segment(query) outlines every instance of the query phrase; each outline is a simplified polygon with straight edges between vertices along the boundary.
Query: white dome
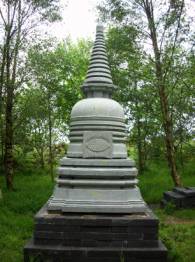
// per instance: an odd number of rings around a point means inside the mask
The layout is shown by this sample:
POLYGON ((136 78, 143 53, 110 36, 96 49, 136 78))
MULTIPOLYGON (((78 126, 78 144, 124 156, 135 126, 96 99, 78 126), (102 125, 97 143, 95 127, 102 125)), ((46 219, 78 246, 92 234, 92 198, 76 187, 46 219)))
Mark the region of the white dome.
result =
POLYGON ((71 118, 84 117, 107 117, 124 119, 124 112, 122 106, 114 100, 106 98, 89 98, 81 100, 80 101, 76 103, 72 110, 71 114, 71 118))

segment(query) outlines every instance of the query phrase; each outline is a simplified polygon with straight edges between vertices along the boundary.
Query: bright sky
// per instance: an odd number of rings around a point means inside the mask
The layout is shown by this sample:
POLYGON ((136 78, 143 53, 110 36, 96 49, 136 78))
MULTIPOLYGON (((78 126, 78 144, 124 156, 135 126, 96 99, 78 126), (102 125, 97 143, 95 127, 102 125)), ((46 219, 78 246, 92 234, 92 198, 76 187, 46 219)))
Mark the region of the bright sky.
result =
MULTIPOLYGON (((62 13, 63 21, 59 23, 52 25, 50 32, 55 36, 60 39, 64 39, 69 35, 73 41, 77 40, 77 38, 94 38, 95 31, 98 17, 96 7, 101 0, 60 0, 63 8, 62 13)), ((185 3, 187 3, 189 9, 189 13, 193 17, 195 17, 195 0, 185 0, 185 3)))
POLYGON ((62 12, 63 20, 62 22, 52 26, 51 30, 52 30, 53 34, 59 38, 64 38, 70 35, 72 40, 76 40, 78 38, 86 38, 93 37, 96 27, 97 15, 96 8, 95 8, 99 1, 100 0, 61 0, 61 6, 62 4, 64 10, 62 12))

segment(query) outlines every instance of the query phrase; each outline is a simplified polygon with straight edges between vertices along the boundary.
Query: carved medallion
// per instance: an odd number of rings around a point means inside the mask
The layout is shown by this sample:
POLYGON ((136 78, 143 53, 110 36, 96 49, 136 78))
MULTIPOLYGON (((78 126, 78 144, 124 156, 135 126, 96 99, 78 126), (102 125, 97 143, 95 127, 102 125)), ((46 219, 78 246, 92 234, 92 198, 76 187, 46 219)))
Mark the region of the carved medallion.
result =
POLYGON ((112 158, 112 151, 113 147, 112 138, 112 132, 106 131, 98 131, 100 132, 94 131, 86 131, 84 132, 83 141, 83 157, 86 158, 112 158))

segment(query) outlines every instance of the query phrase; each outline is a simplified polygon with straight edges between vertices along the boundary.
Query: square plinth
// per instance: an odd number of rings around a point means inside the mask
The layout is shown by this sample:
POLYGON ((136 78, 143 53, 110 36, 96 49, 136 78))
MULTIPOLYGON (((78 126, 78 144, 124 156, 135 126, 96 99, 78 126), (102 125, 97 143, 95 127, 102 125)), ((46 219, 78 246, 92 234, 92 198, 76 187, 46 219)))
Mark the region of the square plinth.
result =
POLYGON ((32 261, 46 261, 82 262, 90 262, 94 261, 99 262, 113 262, 146 261, 155 262, 166 261, 167 251, 163 244, 158 239, 158 220, 153 214, 149 208, 147 212, 139 214, 69 214, 52 214, 47 212, 46 205, 36 214, 35 223, 34 236, 27 244, 24 249, 24 258, 25 262, 32 261))

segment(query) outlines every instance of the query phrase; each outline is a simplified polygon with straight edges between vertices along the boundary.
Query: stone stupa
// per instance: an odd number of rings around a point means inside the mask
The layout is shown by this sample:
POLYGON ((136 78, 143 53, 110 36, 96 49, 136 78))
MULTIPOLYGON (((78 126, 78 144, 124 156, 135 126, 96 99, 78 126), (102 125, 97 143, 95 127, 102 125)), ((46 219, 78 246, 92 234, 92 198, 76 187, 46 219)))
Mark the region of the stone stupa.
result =
POLYGON ((58 170, 59 175, 56 188, 53 195, 48 204, 48 211, 76 212, 117 213, 144 212, 146 207, 137 186, 137 170, 133 161, 127 157, 125 118, 122 106, 111 98, 114 88, 108 62, 103 33, 103 27, 99 25, 97 29, 96 39, 93 48, 87 76, 82 88, 86 98, 76 103, 71 112, 70 137, 70 144, 68 148, 67 156, 61 160, 61 164, 58 170))
POLYGON ((108 261, 152 261, 166 261, 166 249, 158 239, 158 220, 144 202, 137 186, 137 171, 134 161, 128 158, 126 144, 126 132, 124 111, 120 104, 110 98, 115 88, 113 84, 108 62, 102 26, 97 25, 96 38, 92 52, 86 79, 82 87, 85 98, 76 103, 71 112, 70 135, 70 142, 67 154, 60 162, 60 166, 57 171, 58 175, 57 184, 53 194, 47 203, 35 217, 35 226, 34 237, 26 246, 24 250, 26 262, 30 255, 39 255, 43 261, 73 261, 77 262, 108 261))

